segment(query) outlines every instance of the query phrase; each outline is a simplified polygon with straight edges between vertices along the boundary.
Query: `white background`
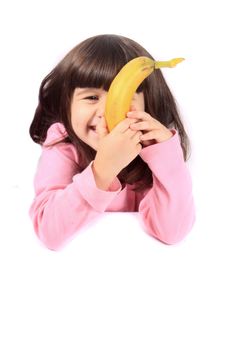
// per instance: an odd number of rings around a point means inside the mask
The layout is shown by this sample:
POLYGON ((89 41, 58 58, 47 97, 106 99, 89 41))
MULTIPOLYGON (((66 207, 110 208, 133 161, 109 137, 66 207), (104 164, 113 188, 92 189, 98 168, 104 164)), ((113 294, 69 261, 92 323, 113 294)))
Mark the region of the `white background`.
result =
POLYGON ((233 174, 232 169, 232 63, 232 12, 229 1, 155 1, 151 2, 109 1, 22 1, 2 1, 0 7, 0 53, 1 182, 0 286, 0 348, 5 350, 20 349, 115 349, 156 349, 163 350, 180 349, 233 349, 232 323, 233 307, 232 268, 233 264, 232 217, 233 174), (197 214, 197 221, 192 231, 183 242, 175 246, 166 246, 150 237, 139 227, 137 215, 124 213, 106 214, 93 226, 82 232, 60 252, 52 252, 44 248, 34 235, 28 215, 28 209, 33 196, 32 180, 41 149, 29 139, 28 130, 37 103, 38 89, 42 79, 71 48, 87 37, 104 33, 112 33, 125 35, 139 42, 159 60, 180 56, 187 59, 173 70, 163 71, 169 85, 177 100, 185 124, 192 142, 192 155, 188 163, 192 174, 197 214))

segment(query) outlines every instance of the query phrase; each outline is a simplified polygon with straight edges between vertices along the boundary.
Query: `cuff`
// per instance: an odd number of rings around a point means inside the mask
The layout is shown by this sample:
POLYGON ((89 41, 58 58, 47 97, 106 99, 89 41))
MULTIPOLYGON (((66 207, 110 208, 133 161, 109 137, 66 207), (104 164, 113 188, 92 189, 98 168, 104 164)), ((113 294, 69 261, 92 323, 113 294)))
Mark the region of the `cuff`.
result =
POLYGON ((178 133, 176 130, 172 129, 173 135, 171 138, 166 141, 149 146, 142 149, 140 153, 141 158, 147 163, 151 170, 155 173, 161 169, 166 170, 170 169, 171 170, 176 168, 178 164, 184 163, 184 160, 182 148, 180 144, 180 141, 178 133))

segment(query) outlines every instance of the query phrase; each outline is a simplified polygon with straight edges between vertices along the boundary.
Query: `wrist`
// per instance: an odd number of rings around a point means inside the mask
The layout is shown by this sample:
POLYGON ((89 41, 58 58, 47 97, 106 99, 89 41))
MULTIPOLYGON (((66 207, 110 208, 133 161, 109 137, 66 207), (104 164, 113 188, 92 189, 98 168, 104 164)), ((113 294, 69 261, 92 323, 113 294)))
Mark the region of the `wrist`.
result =
POLYGON ((92 164, 92 169, 96 184, 99 189, 106 191, 108 190, 111 184, 114 180, 116 177, 116 175, 112 173, 107 171, 107 169, 103 166, 101 166, 94 160, 92 164))

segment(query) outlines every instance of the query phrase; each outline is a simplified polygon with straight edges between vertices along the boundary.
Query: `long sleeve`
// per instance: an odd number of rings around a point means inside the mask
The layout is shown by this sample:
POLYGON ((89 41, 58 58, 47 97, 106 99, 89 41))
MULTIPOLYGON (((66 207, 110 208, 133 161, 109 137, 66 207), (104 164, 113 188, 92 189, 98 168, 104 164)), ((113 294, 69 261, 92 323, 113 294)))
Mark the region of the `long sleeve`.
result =
POLYGON ((143 225, 148 233, 165 243, 169 244, 173 244, 181 241, 192 228, 195 218, 195 211, 192 193, 192 184, 190 174, 184 159, 177 132, 174 132, 173 137, 165 142, 156 144, 142 149, 140 155, 150 168, 153 176, 153 186, 140 201, 139 208, 140 217, 143 225))
POLYGON ((113 182, 107 192, 97 188, 92 171, 92 162, 82 173, 77 173, 77 164, 75 161, 75 152, 72 144, 59 143, 49 147, 46 145, 43 149, 34 181, 35 193, 35 197, 30 209, 30 215, 32 219, 35 231, 41 241, 50 249, 57 250, 72 237, 77 231, 97 218, 105 211, 107 207, 121 190, 121 185, 117 177, 113 182))
POLYGON ((44 142, 34 181, 35 197, 30 209, 30 214, 37 236, 49 249, 56 250, 60 248, 82 229, 100 217, 104 212, 113 211, 139 211, 139 215, 146 230, 149 234, 166 243, 171 244, 178 242, 188 233, 194 223, 194 209, 191 179, 184 160, 179 140, 176 134, 168 141, 141 149, 140 155, 151 169, 153 178, 153 187, 137 194, 132 189, 132 185, 127 185, 123 188, 117 177, 106 191, 100 190, 96 185, 92 169, 92 162, 82 172, 78 172, 78 156, 73 144, 62 142, 67 135, 63 125, 55 122, 48 131, 46 141, 44 142))

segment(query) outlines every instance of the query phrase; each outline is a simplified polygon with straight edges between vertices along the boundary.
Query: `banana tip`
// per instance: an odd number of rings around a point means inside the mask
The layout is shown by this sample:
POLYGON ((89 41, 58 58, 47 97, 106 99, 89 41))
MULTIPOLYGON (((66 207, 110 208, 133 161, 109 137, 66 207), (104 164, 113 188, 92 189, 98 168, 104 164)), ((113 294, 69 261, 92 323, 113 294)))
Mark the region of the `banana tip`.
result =
POLYGON ((170 61, 171 65, 171 67, 175 67, 175 66, 185 60, 183 59, 185 58, 175 58, 170 61))
POLYGON ((167 68, 171 68, 174 67, 181 62, 185 60, 184 58, 174 58, 168 61, 155 61, 154 69, 155 67, 155 69, 167 67, 167 68))

